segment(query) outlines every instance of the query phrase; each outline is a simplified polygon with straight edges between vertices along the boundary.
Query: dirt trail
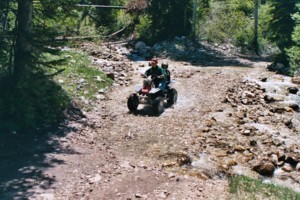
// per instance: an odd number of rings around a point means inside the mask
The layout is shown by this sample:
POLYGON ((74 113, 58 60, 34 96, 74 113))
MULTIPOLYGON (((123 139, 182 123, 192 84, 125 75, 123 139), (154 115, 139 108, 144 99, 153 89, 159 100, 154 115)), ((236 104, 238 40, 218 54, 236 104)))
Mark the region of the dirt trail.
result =
MULTIPOLYGON (((226 105, 221 103, 228 88, 238 83, 245 75, 266 66, 260 66, 256 69, 235 67, 216 67, 202 68, 185 65, 179 62, 170 62, 170 68, 176 81, 174 85, 179 94, 177 105, 166 109, 162 115, 156 117, 148 107, 139 106, 138 112, 134 114, 129 112, 126 105, 128 96, 133 90, 135 84, 139 84, 142 80, 138 74, 146 68, 139 67, 147 62, 137 62, 132 64, 135 70, 133 78, 133 84, 129 87, 113 87, 107 95, 107 99, 99 103, 95 111, 89 114, 89 120, 97 122, 100 127, 92 129, 88 126, 78 135, 71 135, 68 141, 79 138, 80 143, 76 141, 70 145, 81 154, 64 157, 57 155, 66 163, 49 170, 49 174, 56 175, 57 179, 56 188, 49 193, 56 199, 135 199, 139 198, 148 199, 225 199, 229 196, 226 177, 215 178, 196 172, 191 172, 185 167, 178 166, 178 160, 184 159, 187 155, 195 160, 206 149, 196 139, 205 126, 206 120, 210 118, 211 113, 226 109, 226 105)), ((213 167, 208 165, 207 169, 213 167)))
MULTIPOLYGON (((133 92, 135 84, 139 84, 142 80, 139 74, 147 68, 147 62, 130 62, 134 70, 131 85, 127 87, 119 86, 113 86, 105 95, 107 99, 98 101, 93 111, 87 113, 88 119, 78 123, 74 122, 69 125, 74 128, 65 138, 56 138, 61 148, 73 152, 48 153, 46 156, 49 161, 58 159, 59 163, 50 167, 40 168, 44 176, 52 179, 51 183, 36 179, 34 186, 15 197, 16 199, 24 197, 31 199, 184 199, 225 199, 229 198, 227 175, 228 171, 220 170, 219 166, 227 162, 222 156, 218 157, 232 142, 238 143, 240 138, 231 132, 239 128, 230 116, 235 112, 232 106, 223 102, 229 88, 233 88, 246 78, 258 79, 270 75, 266 70, 267 63, 261 62, 251 62, 246 60, 240 61, 247 63, 250 67, 196 67, 181 62, 169 61, 170 69, 175 80, 174 86, 178 91, 178 101, 176 105, 166 109, 160 116, 153 115, 152 110, 139 105, 137 113, 130 113, 127 108, 127 97, 133 92)), ((8 193, 4 198, 11 199, 8 193)))

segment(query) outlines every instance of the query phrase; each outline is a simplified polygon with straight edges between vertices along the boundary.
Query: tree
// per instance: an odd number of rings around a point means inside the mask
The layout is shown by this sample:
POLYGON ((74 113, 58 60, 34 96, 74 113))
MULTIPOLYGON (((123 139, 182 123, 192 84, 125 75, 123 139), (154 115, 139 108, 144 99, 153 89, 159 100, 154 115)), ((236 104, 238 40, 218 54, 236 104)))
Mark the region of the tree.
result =
POLYGON ((271 41, 275 42, 281 51, 281 52, 277 57, 275 62, 280 62, 287 66, 289 66, 288 58, 286 50, 292 47, 294 43, 292 39, 292 34, 294 30, 295 25, 295 21, 292 19, 292 15, 296 13, 297 10, 296 7, 297 0, 273 0, 272 3, 273 8, 271 11, 273 21, 271 24, 271 29, 272 33, 271 37, 271 41))
POLYGON ((151 20, 151 26, 149 34, 151 34, 153 38, 157 39, 162 40, 179 35, 190 35, 192 26, 191 21, 193 5, 191 0, 166 0, 162 1, 158 0, 148 0, 148 8, 147 13, 151 20))
POLYGON ((18 23, 17 28, 17 38, 15 54, 14 73, 17 77, 18 76, 26 71, 30 70, 28 69, 30 65, 32 56, 31 51, 32 53, 32 40, 33 20, 32 16, 33 12, 33 1, 31 0, 18 0, 18 8, 17 19, 18 23))
POLYGON ((294 45, 290 48, 287 51, 289 59, 289 63, 291 67, 291 72, 295 72, 297 71, 299 75, 300 63, 300 3, 298 3, 296 7, 297 7, 297 13, 293 14, 292 18, 295 22, 296 25, 292 34, 292 39, 294 43, 294 45))
POLYGON ((258 35, 258 21, 259 5, 259 0, 255 0, 255 8, 254 17, 255 21, 254 26, 254 49, 256 54, 259 55, 259 50, 258 35))

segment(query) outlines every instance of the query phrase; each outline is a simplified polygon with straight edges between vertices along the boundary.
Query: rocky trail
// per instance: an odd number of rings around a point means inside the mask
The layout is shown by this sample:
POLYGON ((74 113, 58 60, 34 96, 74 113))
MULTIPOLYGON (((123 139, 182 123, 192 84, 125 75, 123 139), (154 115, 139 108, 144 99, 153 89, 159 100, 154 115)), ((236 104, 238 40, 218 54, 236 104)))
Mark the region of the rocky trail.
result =
MULTIPOLYGON (((134 90, 134 85, 141 83, 140 73, 148 69, 148 62, 141 59, 133 61, 126 56, 128 50, 116 44, 98 50, 89 46, 80 47, 91 53, 94 66, 106 72, 114 81, 114 85, 106 91, 99 91, 97 101, 93 103, 94 109, 86 114, 87 118, 69 123, 68 135, 54 138, 56 151, 45 153, 43 162, 48 165, 38 167, 28 164, 24 170, 29 170, 28 176, 18 182, 11 180, 0 186, 6 192, 0 195, 4 199, 136 199, 230 199, 228 177, 235 175, 243 175, 284 185, 299 191, 300 170, 299 137, 300 123, 298 86, 289 78, 267 71, 268 62, 252 61, 236 57, 223 66, 213 65, 204 67, 200 64, 190 64, 190 62, 171 60, 162 55, 162 59, 168 60, 176 88, 179 94, 177 104, 167 108, 160 116, 154 115, 149 107, 139 106, 137 113, 130 113, 127 108, 127 98, 134 90), (33 171, 38 171, 39 175, 32 176, 33 171), (17 185, 29 185, 20 189, 17 185), (103 49, 107 48, 107 54, 103 49)), ((134 58, 142 58, 135 54, 134 58)), ((141 53, 148 54, 143 49, 141 53)))

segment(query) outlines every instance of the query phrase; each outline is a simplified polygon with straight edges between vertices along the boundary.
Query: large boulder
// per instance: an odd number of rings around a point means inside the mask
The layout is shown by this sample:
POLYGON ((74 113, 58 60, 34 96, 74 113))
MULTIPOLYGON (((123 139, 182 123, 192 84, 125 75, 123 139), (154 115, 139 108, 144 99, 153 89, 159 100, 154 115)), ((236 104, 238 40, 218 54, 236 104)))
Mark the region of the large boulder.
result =
POLYGON ((253 167, 253 170, 260 174, 260 175, 265 176, 272 176, 275 170, 275 166, 270 162, 266 162, 268 163, 261 163, 253 167))
POLYGON ((135 44, 135 49, 141 50, 145 48, 146 46, 146 44, 144 42, 140 41, 135 44))

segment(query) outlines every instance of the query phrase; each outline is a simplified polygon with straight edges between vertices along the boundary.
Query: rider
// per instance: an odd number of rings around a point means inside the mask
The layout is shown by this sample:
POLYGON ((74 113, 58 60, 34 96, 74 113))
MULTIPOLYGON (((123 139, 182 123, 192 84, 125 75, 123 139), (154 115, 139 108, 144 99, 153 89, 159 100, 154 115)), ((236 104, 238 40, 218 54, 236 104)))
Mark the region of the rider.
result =
POLYGON ((162 63, 161 67, 165 70, 166 74, 166 81, 167 85, 170 84, 171 80, 171 73, 169 69, 168 71, 168 64, 166 61, 162 63))
POLYGON ((152 58, 149 64, 152 66, 148 70, 147 69, 144 75, 147 77, 149 76, 153 79, 155 87, 156 87, 160 88, 163 93, 164 93, 166 86, 166 74, 165 70, 157 65, 158 64, 158 60, 156 58, 152 58))

